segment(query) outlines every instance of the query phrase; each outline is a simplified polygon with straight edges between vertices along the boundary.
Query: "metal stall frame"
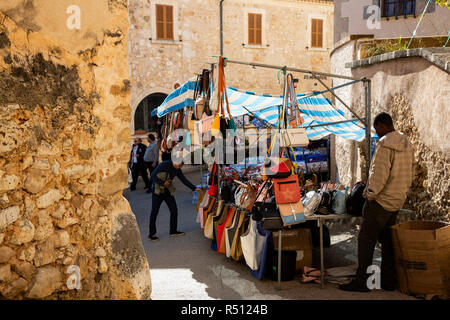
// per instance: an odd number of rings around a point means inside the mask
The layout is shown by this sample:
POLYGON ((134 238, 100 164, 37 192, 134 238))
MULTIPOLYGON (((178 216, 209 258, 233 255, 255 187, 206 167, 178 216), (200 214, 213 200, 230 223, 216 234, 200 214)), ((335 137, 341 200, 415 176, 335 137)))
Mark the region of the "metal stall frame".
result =
MULTIPOLYGON (((328 125, 353 121, 357 120, 365 126, 366 138, 366 179, 368 179, 371 159, 371 80, 366 78, 358 78, 329 73, 289 67, 265 64, 253 62, 245 62, 233 60, 224 57, 226 66, 227 63, 251 66, 251 67, 255 68, 257 67, 281 70, 285 73, 287 71, 310 74, 323 85, 327 89, 316 94, 319 94, 329 92, 355 117, 353 119, 342 121, 332 122, 310 126, 311 127, 322 127, 328 125), (359 117, 356 112, 343 101, 333 90, 349 85, 352 85, 362 81, 364 89, 364 117, 359 117), (350 82, 331 88, 326 85, 318 76, 324 76, 347 80, 351 80, 350 82)), ((319 218, 317 222, 320 229, 321 281, 321 287, 324 288, 324 261, 323 238, 323 219, 319 218)), ((281 290, 281 273, 282 231, 279 229, 278 254, 278 289, 281 290)), ((316 95, 315 93, 308 96, 316 95)))

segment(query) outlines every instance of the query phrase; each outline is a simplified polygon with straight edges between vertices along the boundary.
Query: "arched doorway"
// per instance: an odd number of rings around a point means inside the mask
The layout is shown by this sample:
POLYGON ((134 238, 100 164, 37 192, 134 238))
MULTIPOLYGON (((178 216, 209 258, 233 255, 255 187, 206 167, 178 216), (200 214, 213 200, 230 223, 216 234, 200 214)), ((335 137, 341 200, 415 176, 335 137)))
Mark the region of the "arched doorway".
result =
POLYGON ((161 105, 167 96, 166 94, 162 93, 153 93, 144 98, 139 104, 136 109, 134 117, 134 122, 135 134, 145 134, 149 132, 156 131, 156 125, 157 117, 152 117, 151 112, 160 105, 161 105))

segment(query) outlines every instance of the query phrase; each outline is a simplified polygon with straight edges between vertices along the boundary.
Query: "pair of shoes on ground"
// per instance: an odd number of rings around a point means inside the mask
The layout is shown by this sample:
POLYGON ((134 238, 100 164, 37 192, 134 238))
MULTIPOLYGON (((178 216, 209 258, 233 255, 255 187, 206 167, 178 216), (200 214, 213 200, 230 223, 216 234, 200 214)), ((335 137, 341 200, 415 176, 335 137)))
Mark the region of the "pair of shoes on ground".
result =
MULTIPOLYGON (((182 236, 186 234, 183 232, 177 231, 173 233, 170 233, 170 236, 173 237, 178 236, 182 236)), ((159 240, 159 238, 155 235, 150 235, 149 234, 148 239, 154 242, 159 240)))
MULTIPOLYGON (((339 285, 339 289, 344 291, 359 292, 368 292, 372 291, 366 286, 368 285, 362 285, 356 280, 352 280, 351 282, 347 284, 343 284, 339 285)), ((386 291, 394 291, 397 289, 395 285, 382 284, 380 288, 386 291)))

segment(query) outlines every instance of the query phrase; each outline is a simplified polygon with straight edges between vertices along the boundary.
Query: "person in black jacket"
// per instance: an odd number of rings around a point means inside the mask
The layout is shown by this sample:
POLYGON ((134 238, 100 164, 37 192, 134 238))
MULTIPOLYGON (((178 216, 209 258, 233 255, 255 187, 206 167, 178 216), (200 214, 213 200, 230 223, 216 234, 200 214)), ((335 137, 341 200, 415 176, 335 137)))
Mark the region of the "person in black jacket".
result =
POLYGON ((173 195, 175 190, 172 183, 173 177, 178 177, 182 182, 184 184, 193 191, 201 192, 199 191, 201 190, 191 183, 183 174, 181 170, 183 163, 176 163, 171 160, 160 162, 160 164, 152 171, 151 179, 153 183, 152 187, 153 191, 152 196, 152 205, 149 228, 149 240, 158 241, 159 239, 156 235, 156 219, 162 202, 166 202, 167 205, 170 211, 170 236, 177 236, 184 235, 184 233, 177 230, 177 223, 178 211, 175 199, 173 195))
POLYGON ((145 185, 146 190, 151 187, 148 177, 147 169, 146 165, 144 161, 144 155, 147 147, 143 144, 141 138, 135 138, 134 143, 132 149, 130 153, 130 168, 132 172, 132 177, 133 181, 130 186, 130 190, 132 191, 136 190, 136 185, 140 174, 143 178, 145 185))

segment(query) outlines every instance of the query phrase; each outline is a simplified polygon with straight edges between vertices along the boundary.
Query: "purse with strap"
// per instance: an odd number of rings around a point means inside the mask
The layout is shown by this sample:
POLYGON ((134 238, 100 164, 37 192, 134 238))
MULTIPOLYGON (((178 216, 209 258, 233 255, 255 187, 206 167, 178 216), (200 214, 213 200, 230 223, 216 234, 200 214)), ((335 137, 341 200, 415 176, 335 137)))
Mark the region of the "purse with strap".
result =
POLYGON ((283 223, 284 226, 288 226, 293 225, 304 222, 305 221, 304 210, 303 204, 301 200, 299 201, 294 203, 278 204, 278 208, 280 212, 280 215, 282 219, 283 223))
POLYGON ((295 203, 301 200, 300 190, 299 183, 297 175, 290 175, 289 177, 282 179, 273 179, 273 183, 277 205, 278 204, 295 203))
POLYGON ((309 142, 309 139, 307 135, 306 130, 305 128, 290 128, 288 129, 281 129, 280 132, 280 147, 303 147, 308 146, 309 142))
POLYGON ((217 165, 215 162, 213 165, 212 179, 212 183, 208 190, 208 194, 212 196, 217 196, 218 192, 218 185, 215 185, 214 182, 215 182, 216 170, 217 165))

